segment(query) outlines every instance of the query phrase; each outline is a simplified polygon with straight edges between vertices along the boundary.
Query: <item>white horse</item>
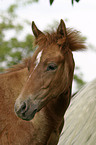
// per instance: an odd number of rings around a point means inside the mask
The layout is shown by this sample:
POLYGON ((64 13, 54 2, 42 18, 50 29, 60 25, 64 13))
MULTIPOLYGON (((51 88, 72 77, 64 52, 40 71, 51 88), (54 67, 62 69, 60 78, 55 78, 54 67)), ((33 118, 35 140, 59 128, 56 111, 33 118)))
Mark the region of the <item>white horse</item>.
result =
POLYGON ((65 122, 64 129, 60 138, 58 145, 96 145, 96 78, 95 80, 90 83, 89 83, 84 87, 75 95, 71 101, 71 103, 68 110, 67 111, 65 115, 65 122))

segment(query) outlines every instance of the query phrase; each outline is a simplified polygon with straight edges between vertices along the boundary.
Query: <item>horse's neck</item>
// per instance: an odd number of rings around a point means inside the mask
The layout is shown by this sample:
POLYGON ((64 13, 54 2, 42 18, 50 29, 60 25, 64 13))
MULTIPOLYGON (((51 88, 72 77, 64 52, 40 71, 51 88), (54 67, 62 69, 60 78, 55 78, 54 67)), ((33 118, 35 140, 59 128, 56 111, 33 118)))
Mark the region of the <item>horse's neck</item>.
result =
POLYGON ((54 119, 58 120, 58 121, 62 119, 69 105, 70 101, 71 93, 71 89, 70 88, 65 92, 67 93, 62 93, 61 95, 57 97, 57 100, 56 98, 49 102, 49 105, 48 103, 47 108, 49 116, 50 116, 54 119))
POLYGON ((7 102, 9 101, 9 104, 11 101, 11 105, 13 103, 18 96, 21 91, 21 90, 23 86, 26 81, 28 74, 28 72, 26 68, 24 69, 22 69, 18 71, 10 72, 3 74, 0 75, 0 95, 1 99, 7 102))
MULTIPOLYGON (((19 94, 27 78, 28 74, 28 73, 27 69, 22 69, 22 70, 11 72, 6 73, 4 74, 0 74, 0 135, 2 135, 1 133, 4 128, 6 128, 6 124, 10 129, 11 124, 12 126, 12 121, 14 125, 14 121, 16 123, 17 120, 15 119, 17 118, 14 112, 14 107, 15 101, 19 94)), ((5 132, 6 129, 3 131, 5 132)))

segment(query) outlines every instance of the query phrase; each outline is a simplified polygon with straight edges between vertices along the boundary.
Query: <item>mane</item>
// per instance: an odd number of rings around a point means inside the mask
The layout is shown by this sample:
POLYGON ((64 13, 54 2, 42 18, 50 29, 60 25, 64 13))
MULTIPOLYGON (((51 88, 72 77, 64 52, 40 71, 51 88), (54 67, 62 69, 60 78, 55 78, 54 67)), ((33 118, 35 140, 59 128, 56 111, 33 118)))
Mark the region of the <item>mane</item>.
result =
POLYGON ((68 39, 69 47, 71 50, 72 51, 76 51, 81 50, 86 48, 85 43, 85 39, 84 38, 79 31, 75 30, 71 28, 67 28, 67 35, 68 39))
POLYGON ((22 69, 27 68, 29 63, 31 59, 30 56, 29 58, 23 59, 24 60, 20 63, 16 65, 14 65, 10 68, 6 69, 7 74, 8 73, 18 71, 22 69))
MULTIPOLYGON (((68 28, 66 29, 67 33, 67 39, 69 47, 71 50, 72 51, 74 51, 81 50, 86 48, 85 44, 85 40, 84 39, 81 35, 80 32, 71 28, 68 28)), ((35 40, 35 44, 43 46, 41 45, 45 45, 48 46, 48 44, 53 43, 57 43, 58 45, 62 45, 63 47, 65 40, 66 42, 66 39, 63 35, 63 37, 60 35, 58 35, 57 31, 54 31, 50 33, 46 32, 44 36, 44 34, 42 34, 35 40)))

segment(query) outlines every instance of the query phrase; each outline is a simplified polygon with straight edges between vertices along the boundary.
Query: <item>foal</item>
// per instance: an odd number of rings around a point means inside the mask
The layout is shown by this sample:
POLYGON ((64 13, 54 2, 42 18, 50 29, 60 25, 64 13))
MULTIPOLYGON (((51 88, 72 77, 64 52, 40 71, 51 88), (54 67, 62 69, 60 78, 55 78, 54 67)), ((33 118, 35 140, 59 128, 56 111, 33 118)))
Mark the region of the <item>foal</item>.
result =
POLYGON ((63 117, 68 106, 70 102, 71 96, 71 90, 73 77, 74 67, 74 62, 72 52, 73 51, 85 48, 83 41, 81 37, 77 31, 73 31, 70 29, 66 29, 66 28, 64 23, 62 19, 56 32, 49 33, 45 34, 39 30, 33 22, 32 25, 32 29, 36 39, 35 42, 38 47, 34 54, 32 58, 26 59, 21 65, 17 65, 14 69, 9 69, 9 72, 4 74, 0 75, 0 130, 0 145, 57 145, 61 131, 63 127, 64 122, 63 117), (13 110, 14 103, 15 106, 13 110), (16 98, 16 103, 15 101, 16 98), (14 112, 15 109, 15 114, 14 112))

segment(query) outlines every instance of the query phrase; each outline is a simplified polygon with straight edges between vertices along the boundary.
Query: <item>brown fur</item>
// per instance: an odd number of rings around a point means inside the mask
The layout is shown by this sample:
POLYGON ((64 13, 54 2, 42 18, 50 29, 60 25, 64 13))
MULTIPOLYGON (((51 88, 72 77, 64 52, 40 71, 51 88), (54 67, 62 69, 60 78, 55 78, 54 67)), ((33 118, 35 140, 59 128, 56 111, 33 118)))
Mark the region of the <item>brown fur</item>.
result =
MULTIPOLYGON (((36 27, 34 22, 32 28, 33 28, 33 32, 36 38, 36 44, 40 46, 38 48, 35 52, 32 58, 29 58, 23 61, 23 63, 16 66, 8 70, 8 72, 0 75, 0 145, 57 145, 61 131, 63 126, 63 121, 64 123, 63 117, 70 102, 71 96, 71 91, 72 83, 74 68, 74 63, 72 53, 71 51, 77 50, 85 48, 85 47, 81 38, 78 34, 77 31, 73 31, 66 28, 63 21, 61 20, 59 27, 57 31, 51 34, 44 34, 36 27), (19 108, 23 106, 21 103, 27 101, 28 101, 29 105, 29 109, 26 117, 29 117, 29 121, 24 121, 22 117, 18 113, 19 108), (51 61, 59 65, 57 70, 47 72, 46 69, 51 61), (43 48, 43 52, 40 63, 35 69, 35 64, 36 58, 38 54, 43 48), (34 110, 34 106, 38 110, 34 117, 30 119, 30 111, 34 110), (16 116, 14 112, 14 103, 15 105, 15 111, 19 117, 16 116), (28 70, 29 67, 29 72, 28 70)), ((27 120, 27 118, 24 119, 27 120)))

